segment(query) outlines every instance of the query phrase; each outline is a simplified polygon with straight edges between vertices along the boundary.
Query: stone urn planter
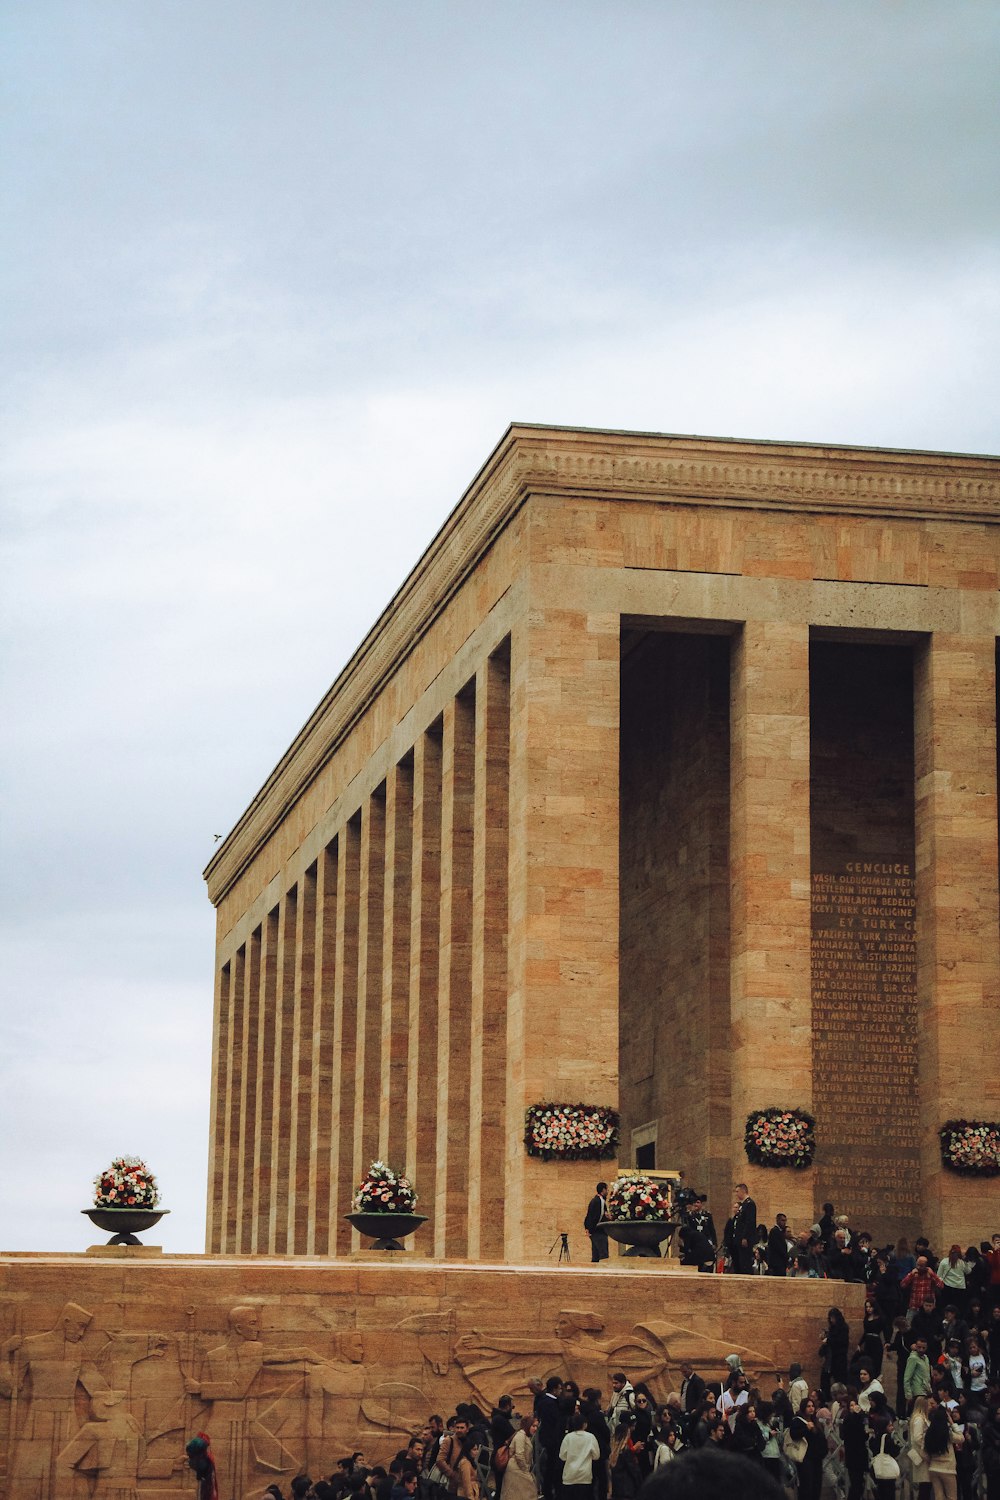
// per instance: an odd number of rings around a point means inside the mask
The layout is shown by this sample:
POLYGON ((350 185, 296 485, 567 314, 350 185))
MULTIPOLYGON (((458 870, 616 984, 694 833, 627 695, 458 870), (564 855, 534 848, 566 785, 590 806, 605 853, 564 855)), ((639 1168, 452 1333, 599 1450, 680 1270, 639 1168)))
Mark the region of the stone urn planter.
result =
POLYGON ((82 1210, 100 1230, 113 1231, 108 1245, 142 1245, 136 1233, 154 1227, 169 1210, 139 1207, 108 1207, 102 1206, 82 1210))
POLYGON ((414 1213, 391 1212, 355 1212, 344 1216, 361 1235, 374 1239, 375 1243, 369 1248, 380 1251, 401 1251, 405 1248, 400 1240, 413 1233, 427 1221, 427 1216, 414 1213))
POLYGON ((625 1253, 626 1257, 662 1258, 660 1247, 662 1241, 670 1236, 676 1227, 674 1221, 654 1220, 607 1220, 599 1226, 617 1243, 629 1246, 625 1253))

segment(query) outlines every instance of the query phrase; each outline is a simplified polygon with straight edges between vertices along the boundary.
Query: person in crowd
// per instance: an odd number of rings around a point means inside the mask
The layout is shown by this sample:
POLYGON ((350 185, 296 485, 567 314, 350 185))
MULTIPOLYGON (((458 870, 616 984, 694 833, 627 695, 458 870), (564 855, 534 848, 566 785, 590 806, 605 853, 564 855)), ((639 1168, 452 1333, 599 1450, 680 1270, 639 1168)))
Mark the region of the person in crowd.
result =
POLYGON ((198 1500, 218 1500, 218 1485, 215 1462, 211 1451, 209 1435, 200 1431, 186 1443, 186 1450, 188 1466, 196 1475, 198 1483, 197 1494, 198 1500))
POLYGON ((904 1394, 907 1405, 907 1411, 912 1410, 913 1402, 918 1395, 929 1396, 932 1392, 931 1369, 928 1357, 926 1339, 919 1337, 914 1341, 907 1359, 904 1375, 904 1394))
POLYGON ((676 1462, 665 1465, 644 1489, 643 1500, 784 1500, 784 1489, 761 1467, 737 1455, 710 1446, 704 1449, 682 1453, 676 1462))
POLYGON ((870 1296, 865 1299, 862 1324, 862 1332, 857 1346, 858 1352, 867 1361, 872 1375, 876 1377, 881 1374, 883 1360, 888 1334, 888 1323, 874 1298, 870 1296))
POLYGON ((829 1401, 831 1384, 835 1380, 846 1381, 849 1338, 849 1328, 841 1310, 835 1307, 830 1307, 827 1317, 827 1326, 822 1336, 819 1351, 823 1362, 821 1381, 821 1389, 824 1400, 829 1401))
MULTIPOLYGON (((510 1441, 508 1462, 504 1471, 503 1494, 505 1500, 537 1500, 538 1488, 534 1472, 534 1453, 533 1440, 538 1428, 538 1420, 532 1412, 521 1417, 519 1424, 510 1441)), ((604 1500, 604 1494, 599 1499, 604 1500)))
POLYGON ((481 1446, 480 1438, 476 1431, 469 1431, 463 1439, 457 1465, 457 1494, 461 1500, 480 1500, 480 1489, 478 1463, 481 1446))
POLYGON ((911 1345, 918 1338, 923 1338, 927 1345, 928 1354, 932 1364, 938 1359, 942 1350, 941 1337, 941 1317, 936 1308, 934 1298, 926 1297, 914 1314, 910 1322, 910 1337, 911 1345))
POLYGON ((761 1461, 766 1439, 757 1419, 757 1408, 748 1401, 746 1405, 741 1406, 736 1409, 730 1448, 732 1452, 740 1454, 756 1463, 761 1461))
POLYGON ((789 1258, 789 1244, 787 1236, 787 1216, 783 1213, 777 1213, 774 1225, 768 1233, 766 1249, 767 1274, 773 1277, 786 1276, 788 1272, 789 1258))
POLYGON ((546 1382, 544 1391, 537 1402, 537 1412, 539 1419, 537 1442, 541 1450, 543 1494, 546 1500, 554 1500, 559 1480, 559 1451, 565 1431, 566 1415, 561 1403, 563 1381, 557 1376, 551 1376, 546 1382))
POLYGON ((802 1403, 790 1430, 799 1443, 805 1440, 805 1454, 796 1462, 799 1484, 799 1500, 820 1500, 823 1474, 823 1464, 828 1452, 827 1439, 819 1420, 816 1402, 810 1396, 802 1403))
POLYGON ((967 1289, 967 1279, 972 1267, 965 1258, 961 1246, 956 1243, 951 1245, 948 1255, 939 1262, 937 1274, 950 1301, 964 1308, 967 1289))
POLYGON ((591 1262, 598 1263, 609 1258, 609 1240, 606 1228, 602 1227, 608 1218, 607 1209, 608 1183, 600 1180, 596 1185, 594 1196, 589 1201, 585 1216, 583 1227, 590 1240, 591 1262))
POLYGON ((733 1369, 730 1373, 720 1398, 719 1407, 720 1415, 728 1422, 730 1433, 735 1426, 736 1414, 740 1407, 747 1404, 749 1397, 747 1377, 741 1369, 733 1369))
POLYGON ((956 1338, 963 1346, 970 1331, 968 1324, 961 1316, 957 1304, 950 1303, 944 1307, 939 1330, 942 1347, 946 1348, 949 1341, 956 1338))
POLYGON ((911 1485, 916 1494, 916 1500, 931 1500, 931 1483, 930 1474, 923 1448, 923 1442, 927 1431, 931 1406, 930 1399, 926 1396, 917 1396, 914 1401, 908 1424, 908 1453, 911 1465, 910 1476, 911 1485))
POLYGON ((992 1409, 989 1416, 982 1429, 982 1468, 986 1483, 986 1500, 1000 1500, 1000 1401, 992 1409))
POLYGON ((871 1465, 874 1482, 875 1500, 895 1500, 898 1471, 898 1459, 901 1449, 894 1434, 895 1420, 883 1394, 872 1397, 868 1415, 868 1446, 872 1461, 871 1465), (879 1469, 881 1460, 896 1462, 896 1470, 894 1475, 879 1475, 879 1469))
POLYGON ((568 1419, 567 1430, 559 1449, 559 1457, 562 1467, 561 1497, 565 1500, 593 1500, 595 1476, 600 1457, 600 1451, 596 1438, 587 1430, 585 1420, 580 1414, 574 1414, 568 1419))
POLYGON ((682 1361, 680 1367, 681 1376, 680 1395, 683 1408, 686 1413, 693 1413, 704 1398, 706 1387, 705 1381, 695 1370, 693 1365, 688 1361, 682 1361))
POLYGON ((927 1299, 936 1305, 937 1295, 942 1289, 943 1283, 938 1275, 933 1271, 925 1254, 919 1254, 916 1258, 914 1269, 902 1278, 900 1285, 905 1298, 907 1299, 908 1319, 912 1323, 913 1317, 927 1299))
POLYGON ((934 1500, 958 1500, 956 1449, 963 1440, 947 1407, 939 1404, 930 1411, 926 1430, 923 1440, 923 1450, 930 1476, 934 1500))
POLYGON ((843 1459, 848 1477, 848 1500, 862 1500, 869 1463, 869 1456, 867 1448, 867 1426, 865 1414, 860 1406, 857 1392, 849 1392, 848 1409, 843 1415, 840 1426, 840 1434, 843 1447, 843 1459))
POLYGON ((634 1500, 642 1486, 643 1481, 636 1455, 630 1443, 630 1427, 633 1419, 630 1413, 622 1416, 613 1433, 610 1454, 611 1482, 611 1500, 634 1500))
POLYGON ((736 1200, 732 1235, 734 1263, 733 1269, 741 1274, 751 1274, 753 1269, 753 1249, 756 1242, 757 1230, 757 1213, 755 1201, 749 1194, 746 1182, 741 1182, 736 1185, 736 1200))
POLYGON ((833 1202, 825 1202, 822 1206, 822 1213, 816 1227, 816 1232, 824 1249, 832 1239, 836 1228, 833 1202))
POLYGON ((611 1375, 612 1398, 606 1412, 606 1418, 613 1434, 616 1430, 622 1418, 632 1413, 634 1409, 634 1389, 623 1372, 619 1371, 611 1375))
POLYGON ((859 1368, 858 1404, 863 1412, 867 1413, 870 1408, 872 1397, 879 1394, 884 1395, 884 1389, 880 1380, 872 1375, 866 1364, 862 1363, 859 1368))

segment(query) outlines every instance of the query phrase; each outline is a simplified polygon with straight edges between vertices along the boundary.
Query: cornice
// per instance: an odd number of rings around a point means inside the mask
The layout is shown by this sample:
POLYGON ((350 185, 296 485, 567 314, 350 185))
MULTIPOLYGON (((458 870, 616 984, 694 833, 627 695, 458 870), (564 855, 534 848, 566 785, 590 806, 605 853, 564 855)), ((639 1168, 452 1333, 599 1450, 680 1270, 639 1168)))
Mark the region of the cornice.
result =
POLYGON ((519 423, 508 430, 415 567, 205 869, 210 899, 218 904, 451 599, 531 493, 607 499, 988 523, 1000 521, 1000 459, 987 457, 536 427, 519 423))

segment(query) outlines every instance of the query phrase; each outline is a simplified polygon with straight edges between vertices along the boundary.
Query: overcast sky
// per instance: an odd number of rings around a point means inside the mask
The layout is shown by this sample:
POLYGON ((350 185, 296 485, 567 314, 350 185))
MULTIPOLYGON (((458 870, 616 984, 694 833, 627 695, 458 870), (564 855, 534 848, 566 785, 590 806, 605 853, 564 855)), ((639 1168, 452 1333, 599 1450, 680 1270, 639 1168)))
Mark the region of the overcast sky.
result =
POLYGON ((200 871, 511 420, 996 453, 998 449, 1000 9, 993 0, 718 0, 396 0, 4 2, 3 648, 3 1006, 0 1021, 0 1249, 81 1249, 100 1237, 82 1217, 96 1173, 117 1153, 144 1154, 172 1212, 154 1238, 173 1251, 203 1248, 214 930, 200 871))

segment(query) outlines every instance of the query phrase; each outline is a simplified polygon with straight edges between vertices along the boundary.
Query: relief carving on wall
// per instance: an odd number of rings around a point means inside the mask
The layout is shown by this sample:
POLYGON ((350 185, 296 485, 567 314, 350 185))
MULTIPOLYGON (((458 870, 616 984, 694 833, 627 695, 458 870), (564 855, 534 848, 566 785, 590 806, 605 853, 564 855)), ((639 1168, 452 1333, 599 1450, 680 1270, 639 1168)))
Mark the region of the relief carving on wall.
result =
POLYGON ((335 1326, 342 1312, 275 1301, 185 1309, 181 1328, 140 1333, 126 1327, 125 1308, 112 1304, 95 1314, 71 1300, 48 1331, 7 1336, 0 1348, 0 1431, 9 1433, 0 1494, 6 1500, 162 1500, 191 1491, 183 1442, 198 1429, 210 1433, 220 1480, 220 1500, 252 1500, 276 1479, 285 1483, 298 1472, 329 1473, 340 1456, 360 1448, 369 1462, 385 1461, 432 1412, 448 1413, 460 1401, 474 1401, 488 1414, 501 1392, 511 1393, 522 1408, 530 1401, 529 1382, 556 1374, 607 1391, 611 1372, 621 1368, 634 1380, 645 1379, 660 1400, 679 1384, 679 1363, 690 1358, 706 1371, 718 1371, 728 1353, 739 1352, 752 1379, 774 1374, 770 1356, 657 1318, 615 1329, 594 1309, 560 1311, 548 1336, 518 1330, 515 1319, 460 1334, 456 1309, 447 1303, 380 1328, 335 1326))

